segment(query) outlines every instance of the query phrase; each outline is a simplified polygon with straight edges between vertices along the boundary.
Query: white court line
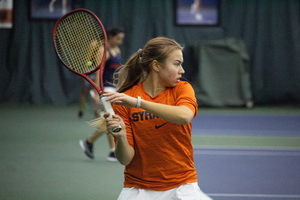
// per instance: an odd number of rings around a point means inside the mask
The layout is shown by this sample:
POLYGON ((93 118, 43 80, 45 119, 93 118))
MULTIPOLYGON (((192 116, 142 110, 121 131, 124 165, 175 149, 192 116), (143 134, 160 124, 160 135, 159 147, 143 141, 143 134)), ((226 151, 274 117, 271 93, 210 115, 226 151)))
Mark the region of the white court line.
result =
POLYGON ((194 154, 197 155, 236 155, 240 156, 241 155, 246 155, 265 156, 300 156, 300 150, 296 149, 287 149, 289 150, 283 149, 257 149, 237 148, 199 148, 195 147, 194 150, 194 154))
POLYGON ((281 194, 237 194, 221 193, 206 193, 208 196, 213 197, 240 197, 257 198, 282 198, 280 199, 285 198, 300 198, 300 194, 295 195, 281 194))
POLYGON ((298 130, 267 130, 255 129, 251 130, 239 129, 201 129, 193 128, 192 133, 194 135, 207 135, 216 134, 216 133, 220 135, 229 136, 233 135, 233 136, 237 135, 241 135, 242 136, 245 134, 249 134, 249 136, 260 136, 262 137, 271 135, 275 137, 279 137, 277 136, 284 137, 299 137, 300 135, 300 131, 298 130))

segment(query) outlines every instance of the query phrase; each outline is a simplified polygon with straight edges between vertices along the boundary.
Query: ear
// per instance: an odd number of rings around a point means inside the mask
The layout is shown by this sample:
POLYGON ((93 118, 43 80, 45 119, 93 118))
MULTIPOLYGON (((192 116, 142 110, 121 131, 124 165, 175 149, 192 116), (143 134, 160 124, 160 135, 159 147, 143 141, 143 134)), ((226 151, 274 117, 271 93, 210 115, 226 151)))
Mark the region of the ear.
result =
POLYGON ((153 69, 155 72, 159 72, 159 68, 160 68, 159 64, 157 60, 153 60, 152 64, 151 64, 153 69))

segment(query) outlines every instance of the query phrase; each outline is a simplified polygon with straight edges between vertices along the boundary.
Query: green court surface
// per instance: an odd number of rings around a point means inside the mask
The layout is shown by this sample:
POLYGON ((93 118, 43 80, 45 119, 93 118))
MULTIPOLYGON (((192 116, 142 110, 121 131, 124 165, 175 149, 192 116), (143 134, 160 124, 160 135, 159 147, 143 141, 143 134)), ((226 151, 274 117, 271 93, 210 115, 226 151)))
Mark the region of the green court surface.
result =
MULTIPOLYGON (((109 149, 106 136, 102 136, 95 144, 95 159, 91 160, 84 155, 79 145, 79 139, 85 139, 95 130, 86 123, 94 118, 92 110, 87 111, 82 119, 77 118, 78 105, 66 106, 41 106, 21 105, 1 104, 0 107, 0 178, 0 199, 3 200, 49 200, 56 200, 60 199, 67 200, 87 199, 92 200, 113 200, 117 198, 122 188, 123 182, 123 171, 124 167, 118 163, 112 163, 105 160, 109 149)), ((234 147, 245 148, 285 148, 300 149, 300 137, 266 137, 207 135, 193 135, 192 142, 195 147, 230 148, 234 147)), ((299 114, 299 108, 283 107, 260 108, 246 109, 230 109, 200 108, 202 113, 238 113, 299 114)))

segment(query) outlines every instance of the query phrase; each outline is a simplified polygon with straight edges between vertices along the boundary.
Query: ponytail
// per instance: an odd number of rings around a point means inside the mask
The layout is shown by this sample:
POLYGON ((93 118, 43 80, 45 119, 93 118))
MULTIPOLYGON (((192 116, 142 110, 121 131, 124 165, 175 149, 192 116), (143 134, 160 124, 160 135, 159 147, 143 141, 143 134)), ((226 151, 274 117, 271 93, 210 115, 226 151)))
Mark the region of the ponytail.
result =
POLYGON ((114 77, 116 77, 114 83, 116 84, 114 84, 117 89, 117 92, 123 92, 127 90, 133 86, 137 84, 142 80, 144 73, 143 69, 140 62, 140 54, 138 51, 131 56, 125 65, 121 67, 121 69, 117 71, 114 77))

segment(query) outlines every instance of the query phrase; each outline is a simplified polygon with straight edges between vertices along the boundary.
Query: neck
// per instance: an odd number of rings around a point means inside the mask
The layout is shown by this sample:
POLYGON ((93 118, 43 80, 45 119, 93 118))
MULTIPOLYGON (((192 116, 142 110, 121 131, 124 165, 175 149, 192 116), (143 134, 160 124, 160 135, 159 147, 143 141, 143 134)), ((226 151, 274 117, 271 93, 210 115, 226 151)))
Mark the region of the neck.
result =
POLYGON ((145 90, 151 97, 155 97, 156 96, 161 92, 166 89, 165 87, 161 86, 157 80, 155 79, 157 79, 151 72, 146 78, 143 83, 143 86, 145 90))
POLYGON ((116 46, 113 45, 109 42, 107 42, 107 47, 111 49, 114 49, 116 46))

